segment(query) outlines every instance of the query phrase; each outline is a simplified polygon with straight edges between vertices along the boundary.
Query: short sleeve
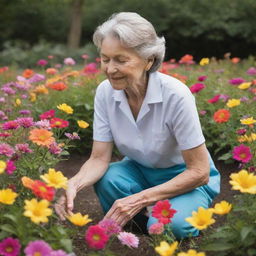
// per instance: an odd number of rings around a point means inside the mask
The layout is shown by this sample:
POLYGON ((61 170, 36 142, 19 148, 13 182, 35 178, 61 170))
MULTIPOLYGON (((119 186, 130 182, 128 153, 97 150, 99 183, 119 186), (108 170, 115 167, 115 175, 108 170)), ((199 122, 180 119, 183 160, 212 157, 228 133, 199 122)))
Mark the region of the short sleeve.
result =
POLYGON ((203 135, 199 118, 195 102, 195 98, 190 92, 186 92, 178 101, 175 107, 175 111, 173 111, 172 124, 174 135, 178 144, 179 150, 185 150, 193 148, 198 146, 204 143, 205 139, 203 135))
POLYGON ((104 94, 104 87, 100 85, 99 85, 96 91, 96 93, 94 101, 94 111, 93 132, 93 139, 96 141, 109 142, 113 141, 113 137, 111 132, 107 110, 107 100, 105 95, 104 94))

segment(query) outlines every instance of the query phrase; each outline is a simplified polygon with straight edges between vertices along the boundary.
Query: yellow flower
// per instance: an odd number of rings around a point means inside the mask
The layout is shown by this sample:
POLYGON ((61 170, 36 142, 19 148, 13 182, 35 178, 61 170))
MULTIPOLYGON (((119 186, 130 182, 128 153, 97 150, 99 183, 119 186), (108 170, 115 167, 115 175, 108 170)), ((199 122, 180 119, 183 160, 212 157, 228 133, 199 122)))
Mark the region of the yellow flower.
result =
POLYGON ((238 87, 238 88, 243 90, 247 89, 251 86, 251 82, 247 82, 240 84, 238 87))
POLYGON ((240 100, 238 99, 232 99, 228 100, 228 101, 226 105, 230 108, 240 105, 240 100))
POLYGON ((41 94, 48 94, 49 92, 47 88, 43 85, 39 85, 36 87, 35 88, 33 91, 34 93, 41 94))
POLYGON ((24 214, 24 216, 28 217, 32 220, 31 221, 37 224, 41 222, 44 223, 48 222, 48 215, 49 217, 52 213, 52 209, 48 208, 50 202, 44 199, 40 201, 37 201, 37 199, 33 199, 31 200, 25 200, 25 204, 24 209, 25 209, 24 214))
POLYGON ((90 216, 86 215, 82 216, 81 213, 77 213, 75 214, 70 215, 72 216, 68 216, 69 221, 75 225, 78 226, 83 226, 92 221, 92 219, 88 218, 90 216))
POLYGON ((213 213, 217 214, 222 215, 226 214, 230 212, 232 207, 232 204, 229 203, 223 200, 224 201, 219 202, 221 203, 216 203, 214 207, 215 208, 209 209, 212 210, 213 213))
POLYGON ((185 219, 186 221, 196 228, 200 230, 206 229, 209 225, 213 224, 215 221, 212 217, 212 211, 208 209, 204 209, 203 207, 199 207, 198 210, 198 212, 193 211, 192 213, 192 217, 189 217, 185 219))
POLYGON ((174 253, 178 245, 178 242, 176 241, 170 245, 165 241, 161 241, 160 246, 155 247, 155 251, 161 256, 172 256, 174 253))
POLYGON ((201 59, 199 64, 202 66, 209 64, 209 58, 203 58, 201 59))
POLYGON ((256 123, 256 119, 255 121, 253 117, 249 117, 251 118, 242 119, 240 120, 241 124, 247 125, 251 125, 255 123, 256 123))
POLYGON ((0 174, 2 174, 5 170, 7 165, 4 161, 0 160, 0 174))
POLYGON ((17 106, 21 105, 21 101, 18 97, 15 101, 15 105, 17 106))
POLYGON ((45 174, 40 176, 48 185, 49 186, 53 187, 59 189, 57 188, 62 188, 66 189, 67 187, 67 178, 59 171, 54 170, 56 169, 50 168, 49 167, 48 173, 45 174))
POLYGON ((197 251, 192 249, 191 249, 186 252, 188 253, 182 252, 177 254, 179 255, 176 256, 205 256, 205 253, 203 252, 198 252, 197 254, 197 251))
POLYGON ((249 142, 249 143, 256 140, 256 133, 252 133, 249 135, 243 135, 239 137, 238 136, 238 141, 241 143, 245 142, 249 142))
POLYGON ((71 107, 65 103, 58 105, 57 108, 63 111, 68 114, 73 114, 73 110, 72 107, 71 107))
POLYGON ((77 122, 79 127, 84 129, 88 127, 90 125, 88 123, 82 120, 78 120, 77 122))
POLYGON ((230 176, 231 180, 228 182, 232 185, 232 189, 234 190, 238 190, 243 193, 256 194, 256 177, 253 173, 249 173, 245 170, 241 170, 240 172, 236 173, 232 173, 230 176))
POLYGON ((4 190, 0 190, 0 203, 5 204, 11 205, 13 204, 15 200, 18 195, 17 193, 13 192, 13 190, 9 189, 2 189, 4 190))
POLYGON ((37 98, 36 93, 32 92, 30 94, 30 100, 31 102, 35 102, 37 98))

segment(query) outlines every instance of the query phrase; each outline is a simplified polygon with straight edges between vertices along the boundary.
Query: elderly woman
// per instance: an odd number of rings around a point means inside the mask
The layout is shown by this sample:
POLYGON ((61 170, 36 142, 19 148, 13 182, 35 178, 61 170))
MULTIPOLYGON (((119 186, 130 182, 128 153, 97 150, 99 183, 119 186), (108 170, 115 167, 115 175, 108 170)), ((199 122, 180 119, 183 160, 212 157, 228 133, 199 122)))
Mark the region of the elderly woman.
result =
MULTIPOLYGON (((200 206, 205 208, 209 207, 213 199, 219 192, 220 176, 206 148, 194 99, 188 87, 173 77, 157 72, 163 60, 165 52, 165 39, 158 37, 152 24, 136 13, 123 12, 113 15, 96 30, 93 37, 95 45, 99 48, 101 60, 101 67, 108 78, 97 87, 95 99, 93 134, 93 146, 91 155, 76 175, 69 180, 66 195, 61 197, 55 208, 62 219, 73 210, 73 201, 78 191, 93 184, 105 214, 105 218, 113 219, 122 226, 136 216, 142 215, 145 210, 160 200, 169 199, 172 206, 177 212, 172 219, 171 227, 174 234, 177 238, 198 235, 198 231, 184 220, 192 215, 192 211, 197 211, 200 206), (125 157, 122 161, 110 163, 114 142, 118 149, 125 157)), ((149 212, 147 228, 157 221, 149 212)))

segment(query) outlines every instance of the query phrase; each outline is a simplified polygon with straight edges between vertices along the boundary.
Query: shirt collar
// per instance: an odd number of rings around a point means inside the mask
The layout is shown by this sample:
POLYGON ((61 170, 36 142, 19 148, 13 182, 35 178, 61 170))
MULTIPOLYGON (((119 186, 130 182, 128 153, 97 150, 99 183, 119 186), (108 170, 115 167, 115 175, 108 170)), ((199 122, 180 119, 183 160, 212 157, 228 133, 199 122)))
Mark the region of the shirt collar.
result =
MULTIPOLYGON (((161 80, 160 80, 158 72, 152 72, 154 73, 150 73, 149 78, 147 90, 146 94, 145 99, 144 98, 145 103, 149 104, 161 102, 163 101, 162 96, 162 87, 161 80)), ((113 96, 115 101, 122 101, 126 100, 126 96, 125 95, 124 90, 114 90, 113 96)))

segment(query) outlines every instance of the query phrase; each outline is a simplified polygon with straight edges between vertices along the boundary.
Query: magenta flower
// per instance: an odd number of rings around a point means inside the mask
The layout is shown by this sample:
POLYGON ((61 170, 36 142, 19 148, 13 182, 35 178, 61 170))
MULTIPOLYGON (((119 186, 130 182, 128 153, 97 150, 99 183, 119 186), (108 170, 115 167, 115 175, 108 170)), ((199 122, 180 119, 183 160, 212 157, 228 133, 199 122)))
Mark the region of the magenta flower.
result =
POLYGON ((87 230, 85 235, 85 239, 87 243, 90 248, 99 250, 104 249, 105 246, 109 239, 109 237, 106 233, 104 229, 98 225, 91 225, 87 230))
POLYGON ((127 246, 131 248, 137 248, 139 244, 139 240, 137 236, 129 232, 120 232, 118 236, 117 236, 119 240, 122 244, 127 246))
POLYGON ((190 87, 191 92, 193 93, 197 93, 206 87, 205 86, 205 85, 201 83, 197 83, 193 85, 190 87))
POLYGON ((10 137, 12 135, 6 132, 3 133, 0 133, 0 137, 10 137))
POLYGON ((245 82, 246 81, 242 78, 232 78, 234 79, 230 79, 229 82, 230 84, 235 85, 240 85, 240 84, 245 82))
POLYGON ((250 67, 247 71, 246 73, 249 75, 256 75, 256 68, 254 67, 250 67))
POLYGON ((2 129, 5 130, 11 130, 19 128, 19 125, 17 121, 15 120, 11 120, 13 121, 8 121, 2 124, 2 129))
POLYGON ((234 146, 233 153, 232 151, 233 157, 234 159, 243 163, 247 163, 252 159, 252 155, 250 149, 251 148, 243 144, 240 145, 235 147, 234 146))
POLYGON ((64 64, 67 65, 72 65, 72 66, 76 64, 75 60, 74 59, 69 57, 70 58, 65 58, 64 60, 64 64))
POLYGON ((15 152, 14 150, 9 144, 5 143, 0 143, 0 155, 6 155, 4 156, 11 157, 15 152))
POLYGON ((12 95, 16 93, 16 91, 11 88, 6 86, 6 87, 1 88, 1 92, 2 91, 7 94, 10 95, 12 95))
POLYGON ((7 256, 19 256, 20 254, 21 245, 18 239, 15 239, 11 237, 9 237, 5 239, 0 243, 0 255, 7 256))
POLYGON ((50 143, 49 149, 50 153, 57 155, 61 153, 62 152, 62 148, 58 146, 59 145, 55 142, 54 141, 51 145, 50 143))
POLYGON ((20 109, 19 114, 24 115, 30 115, 31 113, 31 111, 29 110, 21 110, 20 109))
POLYGON ((30 242, 24 250, 26 256, 33 256, 37 255, 44 256, 49 256, 52 251, 52 249, 49 244, 42 240, 37 240, 30 242))
POLYGON ((95 63, 90 63, 88 64, 84 67, 83 72, 86 74, 94 74, 99 72, 99 70, 97 68, 97 64, 95 63))
POLYGON ((103 228, 105 230, 106 234, 110 236, 115 234, 119 234, 117 233, 121 232, 121 228, 120 225, 117 224, 114 220, 110 219, 105 219, 99 222, 99 226, 103 228))
POLYGON ((68 256, 68 255, 65 251, 61 250, 55 250, 57 251, 52 251, 49 256, 68 256))
POLYGON ((8 175, 11 175, 17 168, 14 163, 14 161, 10 160, 7 161, 6 172, 8 175))
POLYGON ((54 117, 55 115, 55 110, 54 109, 50 109, 50 110, 43 113, 39 116, 41 120, 48 119, 50 119, 54 117))
POLYGON ((201 82, 206 80, 207 78, 207 76, 203 75, 205 76, 200 76, 198 77, 198 81, 202 81, 201 82))
POLYGON ((210 103, 215 103, 219 101, 221 95, 219 94, 216 95, 212 98, 207 101, 210 103))
POLYGON ((159 222, 152 224, 149 228, 149 234, 155 234, 159 235, 157 234, 162 234, 164 230, 164 224, 160 222, 159 222))
POLYGON ((243 135, 246 134, 247 130, 245 129, 239 129, 235 132, 239 135, 243 135))
POLYGON ((46 66, 48 63, 48 61, 44 59, 40 59, 39 61, 38 59, 37 65, 40 66, 46 66))
POLYGON ((28 128, 34 125, 33 118, 29 117, 20 117, 22 118, 17 118, 16 120, 17 122, 21 127, 28 128))

